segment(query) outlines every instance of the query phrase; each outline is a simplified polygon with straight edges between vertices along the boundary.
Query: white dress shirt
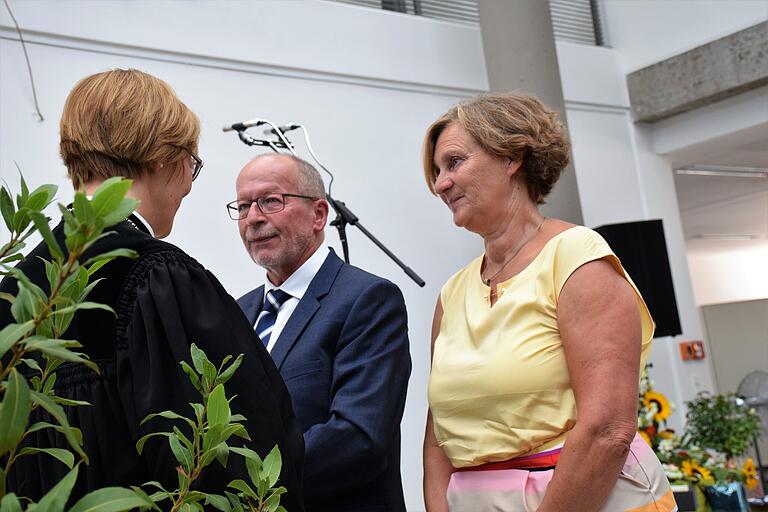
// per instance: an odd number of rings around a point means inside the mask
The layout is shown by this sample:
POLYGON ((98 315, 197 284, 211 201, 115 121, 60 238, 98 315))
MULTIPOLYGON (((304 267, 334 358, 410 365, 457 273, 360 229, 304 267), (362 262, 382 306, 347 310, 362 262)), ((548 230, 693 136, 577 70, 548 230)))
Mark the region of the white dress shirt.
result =
POLYGON ((146 219, 137 212, 139 211, 135 211, 131 214, 134 216, 146 227, 149 232, 150 236, 155 239, 155 234, 153 229, 152 228, 152 227, 146 219))
POLYGON ((330 249, 321 245, 302 265, 284 282, 280 286, 276 286, 270 282, 269 278, 265 275, 265 282, 264 293, 278 288, 291 295, 291 298, 287 299, 278 310, 274 326, 270 335, 267 347, 268 352, 271 352, 282 331, 299 302, 307 290, 312 280, 320 269, 323 264, 330 253, 330 249))

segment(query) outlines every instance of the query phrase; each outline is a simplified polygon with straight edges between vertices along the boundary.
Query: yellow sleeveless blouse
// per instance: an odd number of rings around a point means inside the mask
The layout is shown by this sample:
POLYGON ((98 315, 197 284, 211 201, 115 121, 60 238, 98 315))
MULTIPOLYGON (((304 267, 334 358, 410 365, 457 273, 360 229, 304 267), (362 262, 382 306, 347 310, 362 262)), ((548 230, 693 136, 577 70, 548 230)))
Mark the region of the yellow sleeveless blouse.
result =
POLYGON ((497 286, 498 299, 492 308, 489 300, 490 290, 481 280, 482 255, 451 277, 441 290, 441 301, 444 312, 435 344, 428 393, 437 441, 456 468, 474 466, 539 452, 561 445, 577 418, 576 405, 557 323, 557 306, 560 293, 569 276, 584 263, 604 258, 635 288, 642 325, 641 369, 645 365, 650 351, 654 328, 650 314, 638 290, 606 242, 597 232, 577 225, 557 235, 547 242, 537 257, 522 272, 497 286))

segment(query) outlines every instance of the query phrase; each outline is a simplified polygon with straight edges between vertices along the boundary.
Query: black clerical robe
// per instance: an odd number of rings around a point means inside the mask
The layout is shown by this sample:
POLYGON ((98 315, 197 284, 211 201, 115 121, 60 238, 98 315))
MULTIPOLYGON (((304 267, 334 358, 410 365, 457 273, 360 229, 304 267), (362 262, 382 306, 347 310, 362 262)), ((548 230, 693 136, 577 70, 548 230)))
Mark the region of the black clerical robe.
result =
MULTIPOLYGON (((98 270, 93 278, 104 278, 86 300, 109 304, 117 315, 101 310, 80 310, 63 338, 81 341, 85 353, 100 366, 100 375, 82 365, 67 363, 58 368, 55 389, 60 397, 90 402, 91 406, 66 407, 69 424, 81 429, 90 464, 82 467, 70 503, 91 490, 106 486, 130 486, 157 479, 168 489, 177 488, 176 463, 165 437, 150 438, 140 456, 134 443, 149 431, 170 430, 161 418, 139 425, 146 415, 169 409, 186 416, 195 417, 189 403, 202 401, 178 363, 183 360, 191 364, 190 343, 198 344, 217 367, 226 355, 246 354, 240 368, 225 386, 233 411, 247 417, 245 425, 253 441, 249 446, 264 456, 277 444, 282 452, 283 467, 280 484, 288 489, 281 502, 289 512, 303 512, 300 474, 304 449, 302 434, 293 414, 289 394, 271 359, 238 306, 213 275, 179 248, 151 237, 139 220, 134 217, 109 229, 116 232, 99 240, 84 257, 118 248, 129 248, 138 252, 139 259, 118 258, 98 270)), ((9 490, 36 500, 68 471, 65 465, 45 454, 18 458, 9 475, 9 490)), ((231 453, 227 470, 215 462, 205 470, 197 487, 223 494, 226 483, 238 477, 249 481, 242 457, 231 453)), ((44 290, 49 290, 42 260, 51 258, 46 245, 41 242, 19 266, 30 279, 44 290)), ((29 434, 23 445, 67 448, 66 440, 50 428, 29 434)), ((9 302, 0 300, 0 329, 12 321, 9 302)), ((16 280, 6 278, 0 284, 0 290, 16 294, 16 280)), ((43 410, 37 409, 30 421, 52 421, 43 410)), ((54 234, 64 248, 63 223, 54 228, 54 234)))

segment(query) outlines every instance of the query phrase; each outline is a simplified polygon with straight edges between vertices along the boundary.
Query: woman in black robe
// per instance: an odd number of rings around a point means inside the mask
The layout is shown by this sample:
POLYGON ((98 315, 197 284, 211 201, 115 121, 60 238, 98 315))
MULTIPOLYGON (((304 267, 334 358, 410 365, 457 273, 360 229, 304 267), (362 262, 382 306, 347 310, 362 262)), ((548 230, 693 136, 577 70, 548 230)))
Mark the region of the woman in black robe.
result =
MULTIPOLYGON (((238 306, 212 274, 182 250, 159 239, 169 235, 177 209, 203 165, 197 154, 200 122, 165 82, 138 70, 115 70, 93 75, 81 80, 68 96, 60 122, 61 154, 74 187, 90 195, 107 177, 122 176, 134 180, 128 195, 141 201, 134 215, 110 229, 117 233, 100 239, 82 258, 120 248, 135 249, 138 259, 118 258, 98 270, 93 279, 104 277, 87 299, 112 306, 117 315, 101 310, 79 311, 63 338, 81 341, 84 353, 100 367, 100 375, 80 364, 66 363, 57 370, 56 392, 59 397, 90 402, 91 406, 66 407, 69 424, 82 430, 84 449, 91 463, 82 467, 69 503, 92 490, 107 486, 127 486, 157 480, 169 489, 177 488, 176 461, 164 437, 150 438, 140 456, 135 447, 137 440, 149 432, 167 429, 160 419, 140 424, 149 413, 171 410, 186 416, 193 415, 189 403, 202 401, 178 363, 190 360, 190 344, 197 344, 217 367, 225 356, 245 354, 242 364, 226 387, 233 413, 244 414, 251 441, 248 446, 264 456, 277 444, 282 454, 283 466, 279 484, 288 488, 281 501, 289 512, 303 512, 300 471, 303 457, 303 438, 291 408, 289 395, 271 359, 238 306)), ((9 491, 38 500, 68 472, 66 466, 43 455, 17 458, 9 476, 9 491)), ((207 467, 196 484, 203 489, 222 494, 228 481, 239 478, 249 481, 242 457, 231 455, 226 470, 216 462, 207 467)), ((46 245, 41 242, 19 266, 35 284, 48 289, 43 259, 52 259, 46 245)), ((67 448, 66 440, 50 428, 29 434, 23 442, 27 446, 67 448)), ((0 300, 0 328, 14 321, 8 303, 0 300)), ((17 293, 16 280, 6 278, 0 284, 2 292, 17 293)), ((51 421, 39 407, 29 421, 51 421)), ((52 231, 64 248, 63 222, 52 231)))

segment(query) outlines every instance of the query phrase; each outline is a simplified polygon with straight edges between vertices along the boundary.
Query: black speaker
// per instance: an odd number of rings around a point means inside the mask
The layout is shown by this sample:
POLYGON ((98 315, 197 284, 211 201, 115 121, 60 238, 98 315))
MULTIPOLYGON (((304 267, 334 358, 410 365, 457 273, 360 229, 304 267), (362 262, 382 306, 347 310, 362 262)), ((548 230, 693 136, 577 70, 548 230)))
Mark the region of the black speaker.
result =
POLYGON ((662 220, 650 220, 634 222, 606 225, 594 228, 608 243, 640 291, 656 324, 655 337, 672 336, 682 334, 665 240, 662 220))

